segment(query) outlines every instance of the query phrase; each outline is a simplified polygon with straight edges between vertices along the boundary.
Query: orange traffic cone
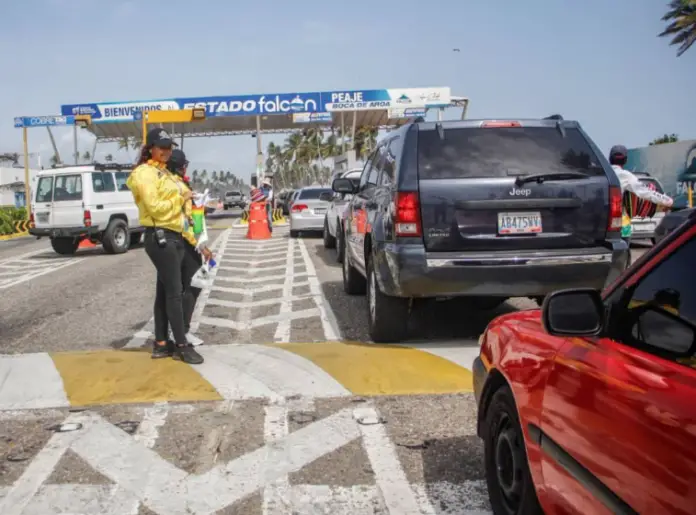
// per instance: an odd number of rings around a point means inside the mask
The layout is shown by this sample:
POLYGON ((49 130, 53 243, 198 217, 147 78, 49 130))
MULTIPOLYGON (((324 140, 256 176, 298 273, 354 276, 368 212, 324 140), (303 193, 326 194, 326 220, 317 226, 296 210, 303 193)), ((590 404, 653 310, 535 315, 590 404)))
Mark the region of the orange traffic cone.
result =
POLYGON ((269 239, 272 237, 268 225, 268 219, 266 209, 266 203, 262 201, 263 202, 252 202, 249 208, 249 217, 248 230, 246 238, 254 240, 269 239))
POLYGON ((84 249, 95 248, 97 245, 92 242, 89 238, 86 237, 81 240, 79 244, 78 249, 84 249))

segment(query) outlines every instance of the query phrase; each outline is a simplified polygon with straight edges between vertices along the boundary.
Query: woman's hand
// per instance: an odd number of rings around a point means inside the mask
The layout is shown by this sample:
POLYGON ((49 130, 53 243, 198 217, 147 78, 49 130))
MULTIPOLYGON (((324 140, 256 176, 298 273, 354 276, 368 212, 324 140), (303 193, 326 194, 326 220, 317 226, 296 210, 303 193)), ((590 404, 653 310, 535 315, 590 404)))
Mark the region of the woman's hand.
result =
POLYGON ((182 196, 185 202, 191 199, 193 195, 193 193, 192 191, 187 189, 187 190, 182 193, 182 196))
POLYGON ((206 247, 201 248, 201 252, 206 262, 211 260, 213 258, 213 254, 211 250, 206 247))

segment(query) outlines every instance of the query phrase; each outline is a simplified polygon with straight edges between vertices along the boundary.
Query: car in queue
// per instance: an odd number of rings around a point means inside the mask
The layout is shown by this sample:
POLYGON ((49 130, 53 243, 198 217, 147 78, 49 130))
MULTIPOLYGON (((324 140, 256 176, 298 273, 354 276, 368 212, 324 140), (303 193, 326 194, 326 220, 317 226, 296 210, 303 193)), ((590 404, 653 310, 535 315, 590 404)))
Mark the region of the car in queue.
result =
MULTIPOLYGON (((658 206, 652 203, 638 198, 631 194, 629 195, 631 206, 630 212, 634 214, 631 220, 633 230, 632 235, 632 240, 639 240, 643 239, 650 240, 655 244, 656 230, 665 216, 665 211, 661 210, 658 206)), ((648 172, 633 172, 642 184, 659 193, 664 193, 664 188, 657 178, 653 177, 648 172)))
MULTIPOLYGON (((336 259, 340 264, 343 259, 345 246, 342 239, 343 235, 343 227, 342 222, 344 212, 352 196, 351 194, 341 193, 337 193, 332 191, 324 194, 324 199, 330 203, 325 217, 323 233, 323 237, 324 247, 328 249, 336 248, 336 259)), ((357 185, 358 185, 363 168, 355 168, 344 172, 340 172, 335 175, 333 179, 341 177, 352 180, 357 185)))
POLYGON ((301 232, 317 232, 322 231, 325 215, 328 209, 329 203, 321 198, 323 194, 333 192, 330 188, 318 186, 310 186, 299 189, 296 193, 291 204, 289 219, 290 236, 294 238, 298 237, 301 232))
POLYGON ((655 231, 654 238, 655 243, 657 243, 663 239, 688 219, 696 210, 696 208, 689 208, 667 213, 662 217, 655 231))
POLYGON ((387 134, 369 157, 357 185, 351 180, 337 177, 331 185, 336 193, 353 195, 345 211, 343 275, 344 292, 352 295, 367 293, 369 333, 374 342, 399 342, 408 336, 408 321, 413 298, 468 297, 481 307, 494 307, 511 297, 529 297, 541 302, 546 294, 557 289, 582 286, 601 287, 625 270, 629 255, 628 245, 620 238, 622 199, 619 180, 604 156, 578 123, 555 116, 543 119, 513 121, 483 120, 429 122, 415 121, 387 134))
POLYGON ((576 287, 548 294, 541 309, 505 314, 491 321, 480 339, 480 353, 473 366, 475 396, 478 404, 477 431, 484 443, 485 477, 494 514, 543 513, 584 514, 597 513, 688 515, 696 508, 696 402, 696 275, 692 274, 696 256, 696 214, 692 211, 679 227, 640 258, 620 278, 603 290, 576 287))
POLYGON ((238 208, 244 208, 246 203, 244 196, 241 191, 237 190, 229 191, 224 194, 223 206, 224 210, 227 210, 235 207, 238 208))
POLYGON ((144 229, 140 224, 138 209, 126 182, 134 165, 110 163, 102 164, 96 163, 91 165, 56 167, 39 172, 30 215, 33 225, 28 232, 37 238, 48 237, 55 252, 62 255, 71 255, 76 253, 81 240, 88 239, 95 243, 101 243, 106 253, 117 254, 127 252, 130 247, 140 242, 144 229))

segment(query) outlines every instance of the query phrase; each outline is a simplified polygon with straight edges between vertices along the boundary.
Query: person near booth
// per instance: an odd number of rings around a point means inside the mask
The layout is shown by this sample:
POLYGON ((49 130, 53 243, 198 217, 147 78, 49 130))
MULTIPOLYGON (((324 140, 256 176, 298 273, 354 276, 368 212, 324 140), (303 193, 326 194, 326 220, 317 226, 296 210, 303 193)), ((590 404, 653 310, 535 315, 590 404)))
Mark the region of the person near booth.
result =
POLYGON ((183 185, 183 181, 166 168, 175 144, 171 137, 164 129, 154 128, 148 132, 136 167, 128 177, 127 183, 139 211, 139 222, 145 229, 145 250, 157 272, 154 312, 155 336, 151 358, 172 357, 190 364, 199 364, 204 361, 187 339, 184 319, 182 270, 185 253, 184 233, 188 232, 188 220, 185 214, 186 206, 190 206, 193 192, 183 185), (168 339, 170 324, 174 338, 174 343, 168 339))
MULTIPOLYGON (((185 214, 189 219, 188 230, 183 234, 185 251, 182 266, 182 279, 184 320, 187 339, 192 345, 200 345, 204 342, 191 332, 191 322, 196 303, 201 290, 191 284, 192 279, 204 262, 209 262, 213 257, 213 253, 207 246, 205 242, 199 243, 194 232, 194 223, 191 219, 190 205, 188 205, 185 214)), ((178 149, 174 149, 167 165, 168 170, 176 175, 182 180, 185 187, 192 191, 186 171, 189 163, 184 152, 178 149)))
POLYGON ((272 233, 273 228, 272 221, 273 199, 273 191, 271 179, 263 178, 261 189, 264 194, 267 203, 266 206, 268 219, 269 229, 272 233))

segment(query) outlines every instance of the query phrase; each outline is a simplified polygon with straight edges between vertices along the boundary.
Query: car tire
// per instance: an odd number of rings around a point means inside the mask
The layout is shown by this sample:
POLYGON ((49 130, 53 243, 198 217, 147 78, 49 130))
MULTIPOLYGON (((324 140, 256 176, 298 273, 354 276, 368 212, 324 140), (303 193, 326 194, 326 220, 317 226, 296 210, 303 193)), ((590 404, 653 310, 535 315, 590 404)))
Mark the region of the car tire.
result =
POLYGON ((367 279, 368 315, 369 335, 374 343, 398 343, 406 338, 408 332, 409 298, 388 296, 380 291, 373 259, 369 259, 367 266, 367 279))
POLYGON ((484 454, 485 474, 493 513, 514 515, 518 514, 531 515, 543 514, 536 493, 530 471, 521 427, 513 395, 509 387, 503 386, 494 393, 485 415, 484 438, 484 454))
POLYGON ((293 238, 298 238, 299 234, 299 231, 295 230, 290 230, 290 237, 293 238))
POLYGON ((142 237, 142 232, 131 232, 130 235, 129 247, 131 248, 136 246, 140 244, 142 237))
POLYGON ((51 238, 51 245, 53 249, 57 254, 64 255, 74 255, 78 249, 79 243, 78 238, 60 237, 55 238, 51 238))
POLYGON ((102 243, 105 251, 110 254, 120 254, 128 251, 130 239, 128 231, 128 224, 123 220, 116 218, 110 221, 105 231, 102 239, 102 243))
POLYGON ((345 246, 343 228, 339 220, 337 223, 336 249, 336 259, 338 263, 343 263, 345 255, 345 246))
POLYGON ((343 261, 342 271, 343 279, 343 285, 345 293, 352 295, 358 295, 365 294, 366 290, 366 280, 350 263, 349 254, 345 253, 343 261))
POLYGON ((330 234, 328 223, 328 219, 325 217, 323 232, 323 238, 324 248, 329 249, 336 248, 336 238, 330 234))

